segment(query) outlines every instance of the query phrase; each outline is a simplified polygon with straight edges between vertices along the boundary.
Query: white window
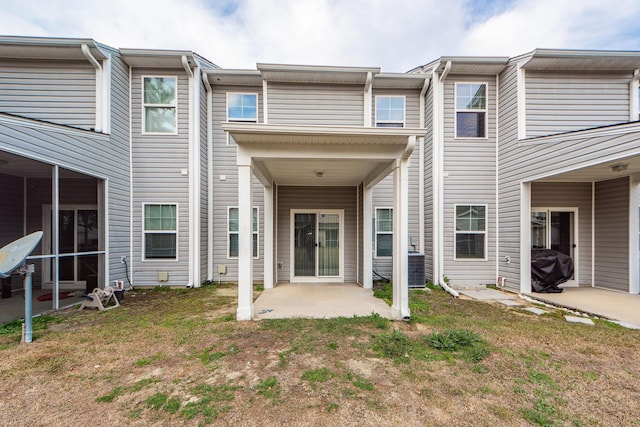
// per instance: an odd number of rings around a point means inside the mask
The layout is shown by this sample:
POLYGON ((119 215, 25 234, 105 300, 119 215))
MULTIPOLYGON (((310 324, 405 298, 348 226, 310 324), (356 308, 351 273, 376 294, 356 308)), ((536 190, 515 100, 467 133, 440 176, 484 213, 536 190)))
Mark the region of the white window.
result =
POLYGON ((177 133, 177 77, 143 77, 143 107, 144 111, 143 124, 143 133, 162 134, 173 134, 177 133))
POLYGON ((376 248, 376 257, 391 257, 393 254, 393 212, 392 208, 376 208, 375 228, 376 248))
POLYGON ((487 231, 486 218, 487 205, 455 205, 455 259, 486 259, 486 249, 487 241, 486 237, 487 231))
POLYGON ((258 105, 258 95, 254 93, 227 93, 227 120, 233 122, 250 122, 257 123, 258 105))
POLYGON ((154 259, 177 259, 177 204, 145 204, 143 207, 144 214, 143 225, 143 256, 145 260, 154 259))
POLYGON ((455 87, 456 107, 456 138, 487 138, 487 104, 486 100, 487 88, 487 83, 456 83, 455 87))
POLYGON ((376 111, 376 127, 404 127, 405 123, 405 96, 375 96, 376 111))
MULTIPOLYGON (((228 258, 237 258, 239 253, 239 246, 238 242, 239 236, 239 228, 238 207, 228 207, 228 258)), ((253 221, 252 225, 253 233, 253 242, 252 246, 254 258, 258 258, 259 236, 258 229, 259 217, 258 207, 253 207, 253 221)))

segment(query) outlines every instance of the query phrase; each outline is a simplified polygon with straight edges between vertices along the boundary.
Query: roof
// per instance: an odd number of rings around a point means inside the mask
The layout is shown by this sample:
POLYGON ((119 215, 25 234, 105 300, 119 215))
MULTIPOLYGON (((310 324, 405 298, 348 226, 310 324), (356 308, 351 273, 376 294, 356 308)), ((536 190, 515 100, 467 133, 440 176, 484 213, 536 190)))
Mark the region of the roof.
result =
POLYGON ((99 60, 106 59, 107 55, 101 49, 99 44, 94 39, 76 38, 27 37, 21 36, 0 36, 0 58, 35 59, 48 59, 87 60, 82 51, 82 45, 86 45, 94 57, 99 60))

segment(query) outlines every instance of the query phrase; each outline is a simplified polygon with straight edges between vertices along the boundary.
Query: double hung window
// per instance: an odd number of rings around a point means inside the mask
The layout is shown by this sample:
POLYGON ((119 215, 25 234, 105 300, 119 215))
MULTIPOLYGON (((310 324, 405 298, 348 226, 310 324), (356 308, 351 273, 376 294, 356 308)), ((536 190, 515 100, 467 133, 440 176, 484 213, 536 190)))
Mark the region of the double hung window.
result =
POLYGON ((455 259, 486 259, 486 235, 487 231, 486 216, 487 205, 455 205, 455 259))
POLYGON ((487 92, 487 83, 456 83, 455 89, 456 120, 456 138, 487 138, 487 104, 486 100, 487 92))
POLYGON ((143 226, 144 236, 144 259, 177 259, 177 205, 173 204, 144 204, 144 222, 143 226))
POLYGON ((143 107, 144 111, 143 124, 143 133, 162 134, 173 134, 177 133, 177 77, 143 77, 143 107))

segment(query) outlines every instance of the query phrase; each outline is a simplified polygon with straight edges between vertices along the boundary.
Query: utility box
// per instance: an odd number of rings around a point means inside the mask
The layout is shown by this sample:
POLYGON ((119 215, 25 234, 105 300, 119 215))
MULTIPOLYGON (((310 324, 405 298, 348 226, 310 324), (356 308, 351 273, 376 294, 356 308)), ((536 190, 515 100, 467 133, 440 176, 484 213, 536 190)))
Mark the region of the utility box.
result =
POLYGON ((425 288, 425 254, 413 251, 409 251, 408 256, 408 288, 425 288))

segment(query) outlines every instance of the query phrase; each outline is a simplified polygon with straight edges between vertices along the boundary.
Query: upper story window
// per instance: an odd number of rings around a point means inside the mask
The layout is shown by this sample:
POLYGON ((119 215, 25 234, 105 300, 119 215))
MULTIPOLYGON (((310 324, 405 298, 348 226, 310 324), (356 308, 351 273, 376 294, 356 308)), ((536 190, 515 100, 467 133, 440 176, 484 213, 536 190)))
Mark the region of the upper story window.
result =
POLYGON ((143 98, 144 118, 143 123, 143 133, 164 133, 173 134, 177 133, 177 77, 144 77, 143 80, 144 91, 143 98))
POLYGON ((258 95, 254 93, 227 93, 227 117, 228 121, 250 122, 257 123, 258 108, 258 95))
POLYGON ((405 96, 375 96, 376 112, 376 127, 405 127, 405 96))
POLYGON ((486 100, 487 88, 487 83, 456 83, 455 90, 456 104, 456 138, 487 138, 487 104, 486 100))

